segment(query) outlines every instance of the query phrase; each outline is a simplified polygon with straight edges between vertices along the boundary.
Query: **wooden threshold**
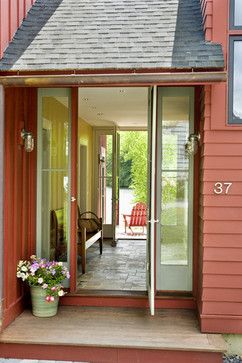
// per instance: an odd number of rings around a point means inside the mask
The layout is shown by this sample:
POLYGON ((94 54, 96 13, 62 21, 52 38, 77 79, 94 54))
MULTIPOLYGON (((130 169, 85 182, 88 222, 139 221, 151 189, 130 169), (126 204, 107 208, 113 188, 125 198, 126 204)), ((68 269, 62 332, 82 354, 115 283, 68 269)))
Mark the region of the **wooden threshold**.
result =
POLYGON ((151 317, 147 309, 110 308, 80 307, 67 307, 61 306, 57 315, 51 318, 35 318, 29 310, 24 311, 0 336, 0 343, 61 345, 106 347, 133 348, 162 349, 204 351, 224 352, 225 346, 223 341, 220 335, 208 334, 201 334, 195 312, 188 310, 157 310, 155 317, 151 317))
POLYGON ((150 362, 155 363, 161 362, 172 363, 179 358, 179 363, 190 361, 205 363, 222 363, 222 355, 226 348, 224 341, 220 335, 200 333, 195 313, 190 310, 157 310, 155 317, 151 317, 147 309, 72 307, 65 307, 61 306, 57 316, 50 318, 35 318, 30 311, 24 311, 0 336, 0 349, 2 357, 15 358, 68 360, 84 361, 97 363, 104 362, 126 362, 139 363, 150 362))
POLYGON ((113 296, 126 297, 130 297, 143 298, 148 296, 148 295, 147 291, 141 291, 121 290, 95 290, 79 289, 74 293, 68 295, 75 296, 94 296, 98 297, 103 296, 113 296))
MULTIPOLYGON (((149 303, 147 291, 140 291, 100 290, 79 290, 75 293, 70 293, 65 296, 61 299, 61 304, 67 306, 85 306, 116 307, 145 308, 149 308, 149 303)), ((182 294, 169 294, 157 294, 155 297, 155 307, 158 309, 164 308, 177 309, 189 309, 196 310, 197 308, 196 299, 190 294, 186 295, 182 294)))

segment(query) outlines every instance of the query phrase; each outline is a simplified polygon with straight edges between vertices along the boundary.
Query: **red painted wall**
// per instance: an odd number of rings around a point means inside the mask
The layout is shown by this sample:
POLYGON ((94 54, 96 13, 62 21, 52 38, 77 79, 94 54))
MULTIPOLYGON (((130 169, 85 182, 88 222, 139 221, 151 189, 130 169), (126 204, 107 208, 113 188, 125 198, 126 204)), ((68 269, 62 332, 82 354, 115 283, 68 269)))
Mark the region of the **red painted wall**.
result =
POLYGON ((18 260, 27 258, 34 252, 35 244, 35 225, 36 171, 36 150, 28 154, 24 149, 22 140, 20 135, 23 128, 33 132, 36 141, 37 89, 6 88, 5 93, 5 115, 8 127, 5 127, 5 163, 4 167, 5 181, 4 203, 5 207, 4 212, 4 271, 3 314, 4 318, 3 323, 4 327, 10 323, 23 309, 23 290, 21 282, 16 280, 16 268, 18 260))
POLYGON ((203 18, 203 22, 204 26, 205 37, 207 41, 211 41, 212 37, 212 19, 213 1, 211 0, 200 0, 201 4, 203 18))
MULTIPOLYGON (((200 291, 199 308, 201 319, 201 327, 203 332, 221 332, 242 333, 242 125, 231 126, 227 124, 227 84, 218 84, 205 87, 204 100, 204 124, 202 132, 201 176, 200 203, 200 291), (215 182, 232 182, 233 184, 228 194, 216 195, 213 191, 215 182)), ((201 0, 204 17, 204 26, 207 39, 222 44, 227 68, 228 44, 229 31, 228 27, 229 11, 229 5, 228 0, 201 0)))
POLYGON ((36 0, 0 0, 0 59, 2 56, 4 51, 12 39, 16 31, 21 24, 22 21, 33 4, 36 0))

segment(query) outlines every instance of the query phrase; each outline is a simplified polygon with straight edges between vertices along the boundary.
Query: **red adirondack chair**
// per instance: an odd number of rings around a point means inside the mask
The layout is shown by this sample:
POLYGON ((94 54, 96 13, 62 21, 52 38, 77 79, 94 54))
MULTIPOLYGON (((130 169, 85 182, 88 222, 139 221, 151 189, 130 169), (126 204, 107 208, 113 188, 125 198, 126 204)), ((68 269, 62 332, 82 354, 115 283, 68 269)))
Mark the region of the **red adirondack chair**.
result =
POLYGON ((147 223, 147 209, 146 204, 142 202, 137 202, 133 207, 130 215, 124 214, 123 214, 125 226, 125 234, 127 226, 131 231, 132 234, 134 234, 132 227, 143 227, 143 233, 144 231, 144 227, 146 227, 147 223))

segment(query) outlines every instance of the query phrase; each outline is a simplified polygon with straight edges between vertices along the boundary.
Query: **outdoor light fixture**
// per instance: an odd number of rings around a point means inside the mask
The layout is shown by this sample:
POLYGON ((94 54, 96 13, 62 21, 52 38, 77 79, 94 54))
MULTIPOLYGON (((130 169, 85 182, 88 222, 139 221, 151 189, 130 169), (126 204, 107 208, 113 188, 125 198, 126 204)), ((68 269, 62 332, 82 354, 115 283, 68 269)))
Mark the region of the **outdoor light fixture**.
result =
POLYGON ((26 152, 32 152, 34 148, 34 140, 33 136, 31 132, 28 132, 24 129, 22 129, 21 134, 21 136, 24 141, 24 145, 26 152))
POLYGON ((185 152, 188 157, 191 155, 195 155, 197 153, 199 145, 200 138, 200 134, 196 135, 197 134, 190 134, 188 138, 188 140, 186 144, 185 145, 185 152))

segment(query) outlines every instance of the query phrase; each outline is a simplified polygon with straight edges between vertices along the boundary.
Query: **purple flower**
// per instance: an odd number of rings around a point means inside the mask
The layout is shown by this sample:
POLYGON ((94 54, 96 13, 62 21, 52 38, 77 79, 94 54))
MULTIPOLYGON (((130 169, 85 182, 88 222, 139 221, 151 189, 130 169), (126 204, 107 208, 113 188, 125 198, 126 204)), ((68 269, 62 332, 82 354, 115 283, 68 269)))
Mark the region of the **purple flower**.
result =
POLYGON ((39 269, 39 264, 36 262, 34 262, 30 267, 31 272, 34 273, 39 269))

